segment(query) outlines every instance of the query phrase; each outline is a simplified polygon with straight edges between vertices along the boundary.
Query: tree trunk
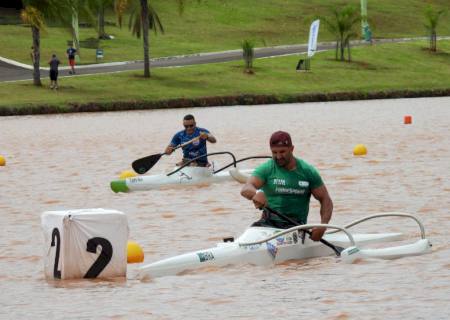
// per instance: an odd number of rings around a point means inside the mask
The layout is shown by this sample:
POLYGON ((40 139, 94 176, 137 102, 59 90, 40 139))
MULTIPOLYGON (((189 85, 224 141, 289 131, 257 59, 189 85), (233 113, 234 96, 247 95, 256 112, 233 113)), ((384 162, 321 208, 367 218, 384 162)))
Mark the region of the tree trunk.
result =
POLYGON ((98 12, 98 38, 101 39, 107 39, 108 37, 108 36, 105 31, 105 10, 103 5, 102 4, 98 12))
POLYGON ((35 86, 42 86, 42 85, 40 77, 40 30, 32 25, 32 29, 33 51, 33 82, 35 86))
POLYGON ((340 42, 340 60, 343 61, 345 60, 345 44, 343 39, 342 36, 339 42, 340 42))
POLYGON ((339 46, 339 42, 340 41, 336 40, 335 55, 335 60, 338 61, 338 56, 339 46))
POLYGON ((431 39, 432 37, 432 48, 431 50, 435 52, 437 51, 437 36, 435 31, 433 31, 432 35, 431 39))
POLYGON ((148 14, 149 16, 148 7, 148 1, 146 0, 140 0, 141 6, 141 16, 143 40, 144 52, 144 77, 149 78, 150 76, 150 67, 149 46, 149 19, 148 14))
POLYGON ((348 56, 348 60, 350 63, 351 59, 351 53, 350 42, 348 39, 347 44, 348 56))
POLYGON ((72 8, 72 19, 71 28, 73 45, 77 51, 76 54, 79 58, 81 55, 80 45, 79 38, 79 28, 78 11, 74 8, 72 8))

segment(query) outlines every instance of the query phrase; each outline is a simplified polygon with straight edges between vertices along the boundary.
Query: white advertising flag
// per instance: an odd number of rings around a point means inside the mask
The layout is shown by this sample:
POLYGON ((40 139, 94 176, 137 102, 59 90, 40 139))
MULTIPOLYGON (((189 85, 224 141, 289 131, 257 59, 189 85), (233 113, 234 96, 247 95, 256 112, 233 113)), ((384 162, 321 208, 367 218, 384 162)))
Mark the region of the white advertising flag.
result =
POLYGON ((308 48, 308 57, 312 57, 316 51, 317 49, 317 44, 318 34, 319 30, 320 20, 316 20, 314 21, 313 21, 310 27, 309 37, 308 48))

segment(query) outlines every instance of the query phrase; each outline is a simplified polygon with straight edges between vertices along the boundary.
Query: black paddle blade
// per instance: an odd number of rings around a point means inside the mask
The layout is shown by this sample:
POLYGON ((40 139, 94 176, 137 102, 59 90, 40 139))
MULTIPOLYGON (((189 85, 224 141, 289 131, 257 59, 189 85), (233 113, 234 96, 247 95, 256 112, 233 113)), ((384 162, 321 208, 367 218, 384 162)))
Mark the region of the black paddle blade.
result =
POLYGON ((132 167, 135 172, 139 174, 143 174, 145 173, 153 167, 159 160, 163 154, 155 154, 139 159, 135 160, 132 164, 132 167))

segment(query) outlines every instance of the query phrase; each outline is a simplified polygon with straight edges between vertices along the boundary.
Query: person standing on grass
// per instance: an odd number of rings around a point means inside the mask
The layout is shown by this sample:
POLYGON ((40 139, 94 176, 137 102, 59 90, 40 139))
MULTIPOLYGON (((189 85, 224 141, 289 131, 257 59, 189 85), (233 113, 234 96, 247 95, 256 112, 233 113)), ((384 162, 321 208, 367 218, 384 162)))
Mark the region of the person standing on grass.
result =
POLYGON ((58 89, 57 79, 58 77, 58 69, 60 62, 58 58, 57 59, 56 54, 52 54, 52 58, 48 62, 50 66, 50 79, 51 81, 50 85, 50 89, 58 89))
POLYGON ((66 52, 69 62, 70 68, 71 66, 71 71, 69 71, 69 74, 75 74, 75 55, 77 51, 71 44, 70 46, 66 52))

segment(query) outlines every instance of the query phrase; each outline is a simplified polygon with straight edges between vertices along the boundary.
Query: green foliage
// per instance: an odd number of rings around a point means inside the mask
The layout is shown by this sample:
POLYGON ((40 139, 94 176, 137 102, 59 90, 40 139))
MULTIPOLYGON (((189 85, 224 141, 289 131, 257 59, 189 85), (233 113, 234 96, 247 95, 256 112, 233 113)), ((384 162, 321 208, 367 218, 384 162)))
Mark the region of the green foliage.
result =
POLYGON ((432 51, 436 51, 437 49, 436 41, 437 37, 437 33, 436 30, 438 26, 441 17, 445 14, 446 14, 446 10, 442 9, 435 9, 431 6, 428 6, 425 10, 425 14, 426 22, 425 27, 429 35, 430 39, 430 50, 432 51))
POLYGON ((245 63, 246 72, 251 73, 253 72, 254 49, 254 43, 248 40, 244 40, 242 44, 243 56, 245 63))
MULTIPOLYGON (((128 27, 131 31, 133 35, 139 38, 141 37, 142 29, 141 10, 140 1, 131 1, 129 9, 129 18, 128 27)), ((156 35, 159 31, 164 34, 164 28, 160 19, 157 13, 149 3, 148 8, 149 29, 153 30, 156 35)))
POLYGON ((353 5, 348 5, 341 8, 335 7, 331 9, 331 17, 318 17, 325 22, 325 25, 329 32, 335 36, 336 46, 335 59, 338 60, 338 52, 341 61, 345 61, 345 48, 347 48, 347 53, 348 61, 351 61, 350 40, 357 37, 357 30, 360 24, 362 18, 357 9, 353 5))

